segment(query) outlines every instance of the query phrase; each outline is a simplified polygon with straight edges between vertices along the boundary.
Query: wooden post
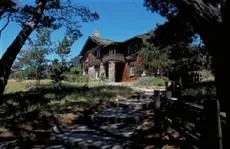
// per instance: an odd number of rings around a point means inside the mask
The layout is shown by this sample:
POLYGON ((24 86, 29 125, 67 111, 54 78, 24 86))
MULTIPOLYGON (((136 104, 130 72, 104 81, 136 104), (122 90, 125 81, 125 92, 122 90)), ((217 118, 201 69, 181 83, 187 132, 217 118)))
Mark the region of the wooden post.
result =
POLYGON ((222 128, 221 124, 220 109, 220 103, 218 99, 216 99, 216 108, 217 108, 216 112, 217 120, 218 134, 218 141, 219 149, 223 149, 223 141, 222 143, 223 139, 222 128))
POLYGON ((160 106, 161 106, 160 95, 160 91, 158 90, 154 90, 154 107, 155 119, 154 117, 155 127, 156 131, 161 131, 163 127, 162 124, 163 120, 162 122, 162 116, 160 106))
POLYGON ((155 103, 154 106, 155 110, 159 110, 160 108, 160 91, 158 90, 154 90, 154 95, 155 99, 154 97, 155 102, 153 103, 155 103))
POLYGON ((172 86, 171 82, 167 81, 165 83, 165 97, 167 98, 171 98, 172 96, 172 86))
POLYGON ((207 98, 204 105, 204 109, 202 121, 201 138, 201 143, 202 147, 200 148, 204 149, 213 148, 218 149, 222 149, 222 134, 220 120, 219 103, 218 105, 217 100, 210 97, 208 100, 207 98))

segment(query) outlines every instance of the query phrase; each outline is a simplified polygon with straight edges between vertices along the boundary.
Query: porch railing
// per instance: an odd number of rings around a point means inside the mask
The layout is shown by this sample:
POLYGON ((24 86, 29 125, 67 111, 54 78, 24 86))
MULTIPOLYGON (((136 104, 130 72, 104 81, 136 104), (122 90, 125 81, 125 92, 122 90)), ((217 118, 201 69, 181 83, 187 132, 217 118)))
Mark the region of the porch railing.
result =
POLYGON ((116 53, 112 54, 107 54, 102 57, 102 62, 106 62, 112 60, 117 61, 124 62, 125 60, 124 54, 116 53))

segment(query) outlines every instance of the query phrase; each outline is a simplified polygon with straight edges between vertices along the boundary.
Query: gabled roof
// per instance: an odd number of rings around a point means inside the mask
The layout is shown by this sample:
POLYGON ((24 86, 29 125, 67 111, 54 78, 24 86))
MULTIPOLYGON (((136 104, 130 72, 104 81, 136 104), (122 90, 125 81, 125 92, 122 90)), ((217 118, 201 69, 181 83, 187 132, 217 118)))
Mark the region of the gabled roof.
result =
POLYGON ((114 43, 114 41, 107 39, 106 39, 96 36, 92 35, 94 36, 89 36, 79 55, 81 56, 89 49, 86 49, 86 46, 92 42, 99 46, 103 46, 103 47, 108 45, 114 43))
POLYGON ((149 31, 149 32, 139 35, 135 36, 124 41, 124 43, 128 42, 137 38, 144 40, 151 38, 152 35, 153 37, 154 32, 153 31, 149 31))
MULTIPOLYGON (((103 38, 102 38, 98 36, 93 35, 88 37, 87 42, 86 40, 85 44, 82 49, 79 55, 80 56, 82 56, 87 50, 91 50, 90 49, 86 49, 87 45, 91 43, 89 42, 92 42, 98 46, 106 47, 112 45, 117 45, 129 42, 130 41, 137 39, 140 39, 145 40, 151 38, 151 35, 152 37, 154 32, 153 31, 149 31, 149 32, 139 35, 133 37, 128 39, 123 42, 118 42, 103 38)), ((95 45, 94 49, 96 47, 95 45)))
POLYGON ((99 44, 103 45, 107 45, 113 43, 114 41, 107 39, 102 38, 97 36, 91 36, 88 38, 92 38, 91 39, 99 44))

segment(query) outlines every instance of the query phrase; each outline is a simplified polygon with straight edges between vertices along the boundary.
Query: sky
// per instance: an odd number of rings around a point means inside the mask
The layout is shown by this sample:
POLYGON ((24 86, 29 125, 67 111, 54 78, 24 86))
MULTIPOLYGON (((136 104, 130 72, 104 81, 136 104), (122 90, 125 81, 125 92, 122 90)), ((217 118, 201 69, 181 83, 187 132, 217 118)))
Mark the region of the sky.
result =
MULTIPOLYGON (((123 41, 127 39, 137 35, 142 34, 151 30, 155 27, 156 24, 161 24, 166 21, 166 20, 159 15, 151 12, 146 9, 143 5, 144 1, 142 0, 78 0, 77 2, 81 5, 83 5, 98 13, 100 18, 98 20, 84 24, 82 24, 82 28, 80 28, 81 32, 82 32, 83 36, 75 42, 71 48, 71 52, 69 58, 75 57, 79 54, 87 39, 91 35, 97 30, 100 33, 100 37, 116 41, 123 41)), ((7 28, 3 31, 0 40, 0 58, 5 51, 5 50, 10 44, 14 39, 20 30, 20 26, 13 22, 11 22, 7 28)), ((51 37, 52 41, 56 42, 61 40, 63 38, 64 34, 62 30, 60 30, 52 33, 51 37)), ((57 58, 57 55, 52 54, 47 57, 51 59, 57 58)), ((33 0, 18 0, 24 3, 29 2, 29 3, 33 0)), ((2 26, 4 22, 1 19, 0 26, 2 26)))

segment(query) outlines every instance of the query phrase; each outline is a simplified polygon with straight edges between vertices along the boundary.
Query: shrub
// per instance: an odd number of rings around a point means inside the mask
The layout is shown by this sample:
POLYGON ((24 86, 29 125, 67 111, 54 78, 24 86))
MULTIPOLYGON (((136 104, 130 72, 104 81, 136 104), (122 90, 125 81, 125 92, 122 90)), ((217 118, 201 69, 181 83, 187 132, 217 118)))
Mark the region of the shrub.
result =
POLYGON ((155 86, 164 86, 165 84, 165 80, 164 80, 160 78, 154 77, 152 80, 152 85, 155 86))
POLYGON ((168 79, 170 78, 168 78, 164 76, 160 78, 165 81, 165 82, 170 80, 168 79))
POLYGON ((64 78, 63 74, 64 70, 64 68, 62 64, 57 61, 59 60, 55 59, 52 63, 51 70, 51 78, 53 81, 54 85, 59 87, 61 86, 61 82, 64 78))
POLYGON ((70 71, 72 74, 78 74, 76 75, 80 74, 81 70, 81 68, 79 67, 72 67, 71 66, 70 71))

